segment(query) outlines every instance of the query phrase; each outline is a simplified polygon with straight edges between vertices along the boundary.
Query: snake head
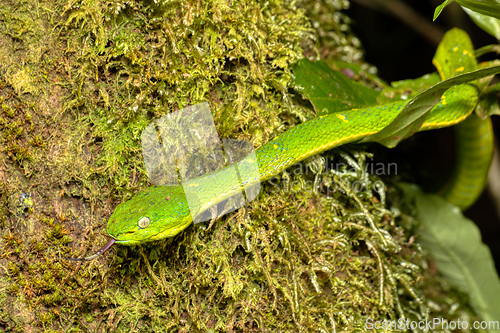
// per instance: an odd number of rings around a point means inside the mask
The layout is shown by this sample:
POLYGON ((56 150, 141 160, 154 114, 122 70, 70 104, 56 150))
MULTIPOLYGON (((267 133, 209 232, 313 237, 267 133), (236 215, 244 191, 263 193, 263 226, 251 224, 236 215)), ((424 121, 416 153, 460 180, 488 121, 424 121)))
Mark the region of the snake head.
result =
POLYGON ((182 186, 155 186, 137 194, 129 200, 118 205, 109 220, 106 228, 107 232, 118 244, 133 245, 174 236, 189 226, 192 219, 188 203, 182 186))

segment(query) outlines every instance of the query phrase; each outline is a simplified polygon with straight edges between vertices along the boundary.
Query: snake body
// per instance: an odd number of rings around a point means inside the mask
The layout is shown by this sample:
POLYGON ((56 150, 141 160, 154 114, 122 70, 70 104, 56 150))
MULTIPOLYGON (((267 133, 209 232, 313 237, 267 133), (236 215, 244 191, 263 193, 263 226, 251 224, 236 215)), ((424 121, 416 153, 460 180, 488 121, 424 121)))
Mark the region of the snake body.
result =
MULTIPOLYGON (((255 162, 247 158, 239 162, 237 166, 245 180, 243 186, 250 186, 256 182, 268 180, 288 167, 309 157, 344 144, 360 140, 383 129, 398 115, 408 102, 400 101, 387 104, 338 112, 310 120, 292 128, 256 150, 256 155, 260 176, 257 180, 246 174, 247 166, 255 162)), ((106 228, 108 233, 112 238, 108 247, 115 242, 126 245, 134 245, 174 236, 189 226, 193 220, 183 187, 179 186, 153 186, 137 194, 130 200, 119 204, 110 218, 106 228)), ((440 101, 429 113, 420 131, 440 128, 454 125, 463 121, 473 112, 478 100, 477 88, 469 83, 448 89, 440 101)), ((236 186, 227 180, 224 172, 216 172, 197 179, 184 188, 199 199, 200 204, 193 213, 197 214, 221 202, 241 190, 238 183, 236 186)), ((473 196, 477 195, 484 183, 484 173, 469 170, 469 174, 457 174, 452 183, 458 184, 462 183, 461 177, 470 177, 458 191, 453 185, 445 191, 445 198, 452 202, 459 200, 461 205, 467 205, 473 196)), ((470 141, 466 138, 462 143, 470 151, 475 152, 475 160, 489 152, 481 152, 470 146, 475 140, 470 141)), ((470 126, 483 126, 480 119, 464 122, 464 132, 470 132, 470 126)), ((463 163, 473 162, 468 155, 459 157, 463 163)), ((478 142, 482 144, 491 137, 478 142)))
POLYGON ((440 194, 449 202, 463 210, 470 206, 479 196, 485 186, 494 148, 494 139, 491 120, 489 117, 483 120, 473 114, 462 122, 453 127, 456 133, 457 153, 457 157, 455 163, 454 173, 445 186, 440 194))

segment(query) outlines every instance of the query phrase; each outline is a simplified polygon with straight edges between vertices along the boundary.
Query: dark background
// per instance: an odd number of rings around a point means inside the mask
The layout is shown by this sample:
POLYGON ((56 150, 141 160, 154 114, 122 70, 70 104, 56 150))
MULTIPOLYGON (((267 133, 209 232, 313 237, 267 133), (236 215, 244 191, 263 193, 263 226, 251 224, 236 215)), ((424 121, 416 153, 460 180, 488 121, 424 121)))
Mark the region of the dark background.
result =
MULTIPOLYGON (((454 27, 459 27, 469 34, 476 49, 485 45, 499 43, 496 39, 479 28, 471 21, 466 13, 455 3, 445 8, 435 22, 432 21, 434 10, 443 0, 351 0, 351 7, 346 14, 353 19, 352 30, 359 37, 365 51, 365 60, 378 68, 378 76, 387 82, 418 77, 436 71, 431 62, 438 44, 445 32, 454 27)), ((418 170, 415 180, 420 184, 425 184, 430 188, 433 182, 450 175, 455 155, 453 129, 442 130, 419 133, 414 140, 408 140, 396 148, 396 157, 401 162, 412 166, 418 170)), ((497 269, 500 273, 500 220, 498 214, 500 203, 495 202, 487 188, 479 200, 464 214, 476 223, 480 229, 484 242, 489 246, 495 261, 497 269)), ((497 148, 500 135, 500 117, 493 117, 497 148)), ((494 55, 478 59, 482 61, 494 59, 494 55)), ((491 169, 493 173, 500 174, 500 169, 491 169)))

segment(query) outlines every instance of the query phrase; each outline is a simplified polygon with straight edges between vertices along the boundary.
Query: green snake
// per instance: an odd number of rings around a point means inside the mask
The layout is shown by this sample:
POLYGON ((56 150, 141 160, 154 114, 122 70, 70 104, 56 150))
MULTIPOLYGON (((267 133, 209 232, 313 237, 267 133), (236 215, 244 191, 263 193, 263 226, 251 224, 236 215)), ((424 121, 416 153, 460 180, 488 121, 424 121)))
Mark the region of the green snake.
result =
MULTIPOLYGON (((248 179, 247 187, 258 181, 263 182, 278 174, 288 167, 309 157, 339 146, 362 139, 381 130, 388 125, 405 106, 408 102, 399 101, 388 104, 333 113, 326 116, 315 118, 292 128, 256 150, 256 156, 260 173, 260 179, 248 179)), ((483 188, 485 175, 484 165, 489 166, 490 151, 492 144, 491 124, 488 120, 484 121, 471 114, 478 101, 478 92, 476 86, 469 84, 465 84, 447 89, 440 102, 430 112, 420 131, 436 129, 462 123, 468 137, 460 142, 467 148, 462 150, 459 157, 460 171, 443 194, 447 200, 463 207, 469 205, 483 188)), ((101 254, 113 244, 134 245, 175 236, 189 226, 193 220, 183 187, 179 186, 153 186, 137 194, 129 200, 118 205, 110 218, 106 228, 111 239, 100 251, 84 260, 90 260, 101 254)), ((199 208, 199 212, 203 211, 231 196, 241 189, 237 186, 228 186, 223 172, 214 172, 198 179, 188 187, 205 205, 199 208)), ((254 162, 244 159, 238 163, 239 169, 244 171, 247 164, 254 162)))
MULTIPOLYGON (((307 158, 338 146, 362 139, 381 130, 390 123, 405 106, 407 102, 397 102, 389 104, 361 109, 348 110, 313 119, 288 130, 255 151, 261 178, 250 180, 246 186, 250 186, 257 181, 263 182, 278 174, 288 167, 307 158)), ((193 220, 182 185, 176 186, 155 186, 137 194, 132 199, 117 206, 107 225, 107 233, 119 244, 132 245, 174 236, 190 225, 193 220)), ((471 85, 462 85, 450 89, 445 93, 440 103, 433 108, 420 130, 436 129, 457 124, 469 116, 476 106, 478 95, 476 88, 471 85)), ((216 172, 197 179, 197 181, 185 187, 199 198, 200 202, 206 203, 204 207, 199 207, 199 213, 235 194, 241 188, 227 181, 223 172, 216 172)), ((244 173, 251 161, 245 159, 238 163, 238 169, 244 173)), ((473 183, 484 181, 473 177, 473 183)), ((453 201, 454 197, 448 195, 447 199, 453 201)), ((471 140, 475 145, 478 141, 471 140)), ((242 179, 248 178, 243 174, 242 179)))
MULTIPOLYGON (((387 104, 335 112, 328 115, 315 118, 292 128, 256 150, 254 156, 248 156, 236 164, 242 183, 237 185, 227 177, 228 173, 221 171, 211 173, 193 180, 183 186, 153 186, 137 194, 129 200, 118 205, 109 220, 106 229, 111 239, 95 254, 86 258, 73 260, 91 260, 100 255, 115 243, 126 245, 135 245, 175 236, 188 227, 193 221, 193 217, 208 210, 239 192, 243 188, 247 189, 257 183, 266 181, 294 164, 312 156, 342 145, 360 140, 379 132, 391 123, 410 101, 399 101, 387 104), (198 198, 198 204, 193 205, 187 201, 185 190, 189 192, 189 198, 198 198), (259 176, 254 173, 254 165, 258 164, 259 176)), ((448 89, 442 96, 440 102, 433 107, 419 131, 435 129, 456 125, 458 152, 455 173, 441 193, 446 200, 460 208, 464 209, 473 203, 484 187, 493 151, 493 134, 489 118, 482 120, 472 113, 479 100, 478 88, 473 84, 462 84, 448 89)), ((454 36, 464 33, 454 28, 444 39, 440 48, 451 50, 440 58, 439 48, 434 62, 442 78, 449 78, 459 71, 463 71, 465 67, 449 67, 450 63, 455 64, 465 63, 469 70, 475 67, 475 59, 468 65, 472 56, 457 45, 457 40, 465 40, 454 36), (453 61, 448 58, 450 54, 457 57, 453 61)), ((472 49, 472 45, 466 45, 465 50, 472 49)))

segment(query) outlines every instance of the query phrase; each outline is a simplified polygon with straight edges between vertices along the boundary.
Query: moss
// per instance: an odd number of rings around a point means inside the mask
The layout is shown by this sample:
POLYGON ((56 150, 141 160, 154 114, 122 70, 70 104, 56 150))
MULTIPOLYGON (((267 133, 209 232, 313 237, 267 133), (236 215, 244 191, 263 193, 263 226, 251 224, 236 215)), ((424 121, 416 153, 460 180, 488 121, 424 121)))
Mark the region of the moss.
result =
POLYGON ((256 147, 314 115, 297 100, 290 83, 290 65, 305 54, 354 61, 360 58, 356 39, 348 34, 348 19, 339 11, 347 5, 342 1, 257 2, 251 1, 132 1, 69 0, 26 2, 0 0, 0 131, 0 219, 0 291, 0 328, 11 331, 111 331, 116 332, 181 331, 332 331, 365 331, 364 319, 436 316, 451 319, 468 315, 467 300, 447 286, 427 269, 426 261, 410 233, 417 223, 398 211, 397 195, 363 171, 369 157, 357 151, 324 155, 348 166, 335 173, 320 169, 322 156, 307 161, 298 173, 296 166, 263 187, 263 194, 248 207, 248 216, 243 209, 213 223, 192 226, 175 238, 139 247, 116 247, 104 256, 85 264, 69 262, 60 258, 96 251, 105 241, 104 226, 115 205, 148 185, 141 159, 140 137, 142 129, 154 119, 187 105, 208 99, 221 137, 251 139, 256 147), (362 191, 355 192, 350 184, 366 184, 362 191), (385 193, 394 200, 387 202, 385 193))

